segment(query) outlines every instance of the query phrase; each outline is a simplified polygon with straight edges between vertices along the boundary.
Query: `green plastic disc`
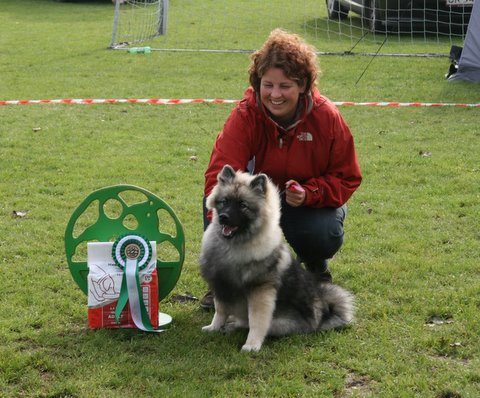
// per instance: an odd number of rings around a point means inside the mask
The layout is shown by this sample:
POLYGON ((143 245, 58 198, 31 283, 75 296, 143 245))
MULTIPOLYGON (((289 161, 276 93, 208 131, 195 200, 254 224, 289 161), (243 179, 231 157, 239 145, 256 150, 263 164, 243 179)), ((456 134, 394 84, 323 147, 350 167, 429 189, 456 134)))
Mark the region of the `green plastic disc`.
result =
POLYGON ((65 232, 65 248, 68 265, 73 279, 84 293, 88 295, 88 285, 87 242, 114 242, 119 238, 125 235, 139 235, 150 241, 155 241, 157 245, 157 261, 156 266, 159 285, 159 301, 166 297, 175 286, 180 275, 185 255, 185 241, 183 227, 174 212, 167 203, 145 189, 131 185, 118 185, 100 189, 90 194, 77 208, 73 213, 67 225, 65 232))

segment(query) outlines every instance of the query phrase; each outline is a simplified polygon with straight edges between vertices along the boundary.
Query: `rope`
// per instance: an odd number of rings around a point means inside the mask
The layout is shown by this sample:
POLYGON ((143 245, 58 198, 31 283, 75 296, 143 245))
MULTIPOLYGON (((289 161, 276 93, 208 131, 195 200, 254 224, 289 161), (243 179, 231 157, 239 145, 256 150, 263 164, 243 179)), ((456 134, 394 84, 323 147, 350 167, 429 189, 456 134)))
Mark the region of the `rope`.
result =
MULTIPOLYGON (((141 104, 176 105, 198 103, 229 104, 237 104, 241 100, 225 99, 162 99, 152 98, 150 99, 53 99, 31 100, 0 100, 0 105, 23 105, 46 104, 107 104, 126 103, 141 104)), ((439 103, 417 102, 363 102, 339 101, 333 103, 337 106, 357 106, 380 107, 480 107, 480 103, 439 103)))

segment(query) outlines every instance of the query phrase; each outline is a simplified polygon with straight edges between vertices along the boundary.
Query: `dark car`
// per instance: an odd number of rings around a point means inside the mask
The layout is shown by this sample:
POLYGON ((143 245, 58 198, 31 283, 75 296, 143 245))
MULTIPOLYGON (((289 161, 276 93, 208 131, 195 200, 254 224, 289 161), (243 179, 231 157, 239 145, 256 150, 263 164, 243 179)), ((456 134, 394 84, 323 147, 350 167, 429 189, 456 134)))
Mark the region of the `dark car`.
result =
POLYGON ((361 16, 363 26, 375 32, 432 32, 465 33, 468 25, 474 0, 325 0, 329 19, 341 20, 347 18, 349 10, 361 16))

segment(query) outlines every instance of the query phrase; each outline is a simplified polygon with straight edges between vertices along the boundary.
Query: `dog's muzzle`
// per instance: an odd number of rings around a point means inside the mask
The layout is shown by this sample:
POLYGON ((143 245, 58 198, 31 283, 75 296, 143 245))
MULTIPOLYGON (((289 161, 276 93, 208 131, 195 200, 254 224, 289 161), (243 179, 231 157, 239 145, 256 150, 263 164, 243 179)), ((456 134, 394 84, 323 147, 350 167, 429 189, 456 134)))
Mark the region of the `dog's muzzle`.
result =
POLYGON ((220 214, 219 215, 219 220, 222 227, 222 234, 225 238, 229 239, 233 237, 238 229, 238 227, 237 226, 229 225, 230 218, 227 214, 223 213, 222 213, 220 214))
POLYGON ((235 233, 238 229, 238 227, 231 226, 227 225, 222 225, 222 233, 225 238, 229 239, 233 237, 235 233))

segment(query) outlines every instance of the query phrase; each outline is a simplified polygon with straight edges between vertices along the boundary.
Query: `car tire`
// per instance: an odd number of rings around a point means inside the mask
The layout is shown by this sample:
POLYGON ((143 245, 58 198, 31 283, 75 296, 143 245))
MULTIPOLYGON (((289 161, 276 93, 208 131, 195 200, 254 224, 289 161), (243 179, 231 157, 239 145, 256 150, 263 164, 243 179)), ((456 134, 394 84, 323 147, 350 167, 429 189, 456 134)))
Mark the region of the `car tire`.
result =
POLYGON ((342 5, 341 4, 339 0, 324 0, 326 1, 327 13, 329 19, 334 20, 343 20, 347 18, 349 10, 349 8, 342 5))
POLYGON ((376 0, 372 0, 365 2, 364 11, 362 17, 364 27, 368 27, 369 30, 374 33, 386 33, 386 25, 382 21, 382 16, 379 9, 376 6, 376 0))

